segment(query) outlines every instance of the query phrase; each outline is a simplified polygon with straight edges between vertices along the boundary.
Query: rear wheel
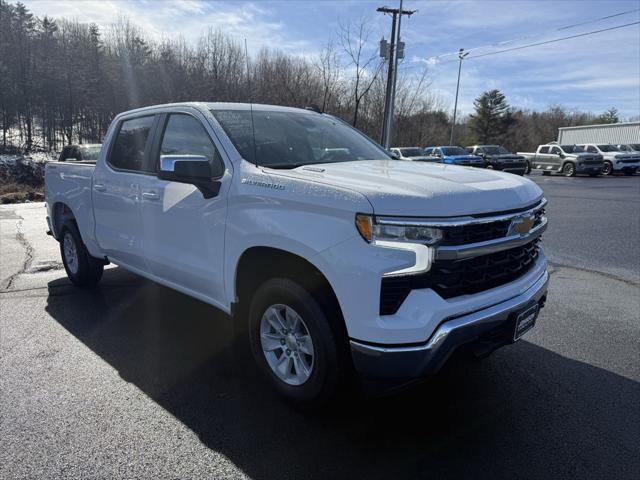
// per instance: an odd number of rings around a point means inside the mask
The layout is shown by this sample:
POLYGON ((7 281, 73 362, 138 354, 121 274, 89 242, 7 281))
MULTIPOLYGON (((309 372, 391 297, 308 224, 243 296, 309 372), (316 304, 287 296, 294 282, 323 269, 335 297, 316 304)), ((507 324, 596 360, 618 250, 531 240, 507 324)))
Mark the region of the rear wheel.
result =
POLYGON ((609 161, 605 161, 604 164, 602 171, 602 174, 605 175, 611 175, 613 170, 612 163, 609 161))
POLYGON ((83 242, 76 225, 74 221, 68 221, 61 227, 60 238, 60 249, 64 267, 69 278, 74 285, 84 287, 93 286, 97 284, 101 278, 103 273, 104 265, 102 261, 91 256, 87 250, 83 242))
POLYGON ((570 162, 568 162, 563 165, 562 171, 563 175, 568 177, 572 177, 576 175, 576 169, 574 164, 570 162))
POLYGON ((343 353, 343 343, 347 340, 331 324, 326 311, 303 286, 292 280, 284 278, 275 278, 267 281, 254 293, 249 310, 249 336, 253 355, 261 371, 278 393, 288 401, 301 406, 317 406, 323 404, 336 393, 346 362, 343 353))

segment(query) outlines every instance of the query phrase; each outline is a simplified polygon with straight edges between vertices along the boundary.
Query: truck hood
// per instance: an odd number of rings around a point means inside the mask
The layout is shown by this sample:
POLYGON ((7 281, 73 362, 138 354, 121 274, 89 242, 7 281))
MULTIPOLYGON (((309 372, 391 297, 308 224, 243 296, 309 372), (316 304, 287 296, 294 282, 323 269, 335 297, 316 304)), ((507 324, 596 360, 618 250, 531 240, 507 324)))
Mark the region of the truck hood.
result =
POLYGON ((569 158, 577 160, 595 160, 599 159, 600 155, 600 154, 591 153, 587 152, 582 152, 580 153, 571 153, 565 154, 565 158, 569 159, 569 158))
POLYGON ((522 177, 503 172, 435 163, 421 162, 406 162, 395 160, 361 161, 315 165, 283 171, 279 170, 277 174, 349 189, 363 194, 372 205, 376 214, 406 216, 456 216, 503 211, 525 207, 542 198, 542 190, 533 182, 522 177))

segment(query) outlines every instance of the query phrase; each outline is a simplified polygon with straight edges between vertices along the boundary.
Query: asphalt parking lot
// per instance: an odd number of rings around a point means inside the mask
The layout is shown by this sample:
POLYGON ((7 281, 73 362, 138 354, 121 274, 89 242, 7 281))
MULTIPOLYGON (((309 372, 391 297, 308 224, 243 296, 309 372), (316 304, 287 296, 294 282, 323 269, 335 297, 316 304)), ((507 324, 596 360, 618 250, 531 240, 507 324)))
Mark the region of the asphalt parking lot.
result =
POLYGON ((314 478, 638 478, 640 456, 640 177, 578 178, 532 176, 547 193, 550 227, 545 236, 545 250, 553 268, 549 299, 536 328, 515 345, 505 347, 481 362, 452 364, 430 381, 392 398, 354 399, 321 414, 302 414, 281 403, 251 369, 237 366, 229 319, 207 305, 118 269, 109 268, 97 290, 79 290, 71 287, 60 265, 57 243, 45 234, 43 205, 0 206, 0 478, 314 478))

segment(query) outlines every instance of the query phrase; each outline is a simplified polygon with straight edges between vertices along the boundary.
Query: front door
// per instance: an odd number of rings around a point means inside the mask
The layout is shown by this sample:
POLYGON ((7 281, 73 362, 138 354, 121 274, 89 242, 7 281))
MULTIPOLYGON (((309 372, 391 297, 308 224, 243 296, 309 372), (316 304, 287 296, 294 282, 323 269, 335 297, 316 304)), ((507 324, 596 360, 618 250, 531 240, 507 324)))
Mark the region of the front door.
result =
POLYGON ((92 200, 96 224, 95 231, 97 242, 108 257, 116 262, 146 271, 143 250, 140 203, 140 180, 150 177, 150 172, 146 171, 147 158, 151 142, 150 140, 155 118, 153 114, 139 117, 121 120, 104 162, 98 162, 92 181, 92 200))
POLYGON ((215 302, 224 302, 223 271, 224 243, 227 211, 226 194, 232 174, 226 169, 205 118, 195 111, 185 110, 167 114, 162 117, 153 163, 157 169, 161 155, 203 155, 208 158, 216 175, 222 183, 219 193, 216 197, 205 199, 203 195, 194 185, 163 180, 148 176, 141 185, 141 199, 143 227, 145 242, 145 254, 152 273, 164 280, 205 296, 215 302))

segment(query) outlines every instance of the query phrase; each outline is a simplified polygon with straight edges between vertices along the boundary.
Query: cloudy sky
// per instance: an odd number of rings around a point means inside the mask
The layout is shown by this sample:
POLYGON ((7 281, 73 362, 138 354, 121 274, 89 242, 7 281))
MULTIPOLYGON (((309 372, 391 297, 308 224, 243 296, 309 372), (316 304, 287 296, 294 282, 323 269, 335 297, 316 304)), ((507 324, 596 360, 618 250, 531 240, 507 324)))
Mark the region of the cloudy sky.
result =
MULTIPOLYGON (((585 33, 640 21, 640 0, 565 0, 431 1, 405 0, 404 8, 418 10, 412 17, 403 19, 402 36, 406 44, 406 57, 401 67, 402 76, 419 75, 426 64, 434 89, 441 99, 444 108, 452 108, 458 66, 455 52, 462 47, 472 52, 463 63, 459 107, 464 115, 471 112, 473 99, 486 89, 497 88, 503 91, 513 106, 542 110, 555 103, 573 109, 598 113, 615 106, 624 118, 640 116, 640 24, 548 44, 482 56, 493 52, 585 33)), ((381 5, 397 6, 399 0, 370 1, 366 0, 211 1, 201 0, 22 0, 38 16, 68 17, 105 26, 126 15, 155 38, 182 36, 191 41, 209 27, 218 28, 242 41, 245 37, 252 53, 267 45, 297 55, 312 56, 317 54, 336 33, 341 23, 366 19, 372 30, 371 45, 373 49, 380 36, 390 36, 390 18, 374 11, 381 5)))

